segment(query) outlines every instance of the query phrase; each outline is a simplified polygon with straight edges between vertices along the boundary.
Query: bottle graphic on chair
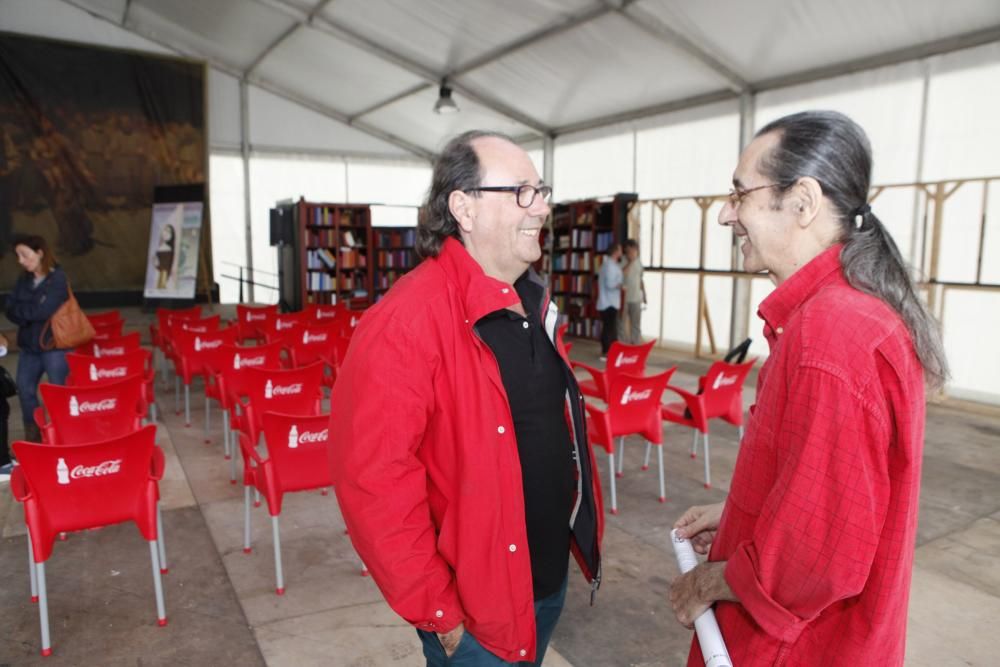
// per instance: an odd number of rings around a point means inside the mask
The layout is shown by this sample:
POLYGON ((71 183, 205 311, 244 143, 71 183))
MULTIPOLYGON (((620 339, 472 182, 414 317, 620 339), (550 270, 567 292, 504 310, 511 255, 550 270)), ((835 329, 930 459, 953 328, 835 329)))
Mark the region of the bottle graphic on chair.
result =
POLYGON ((288 436, 288 448, 293 449, 298 448, 298 441, 299 435, 296 424, 293 424, 290 429, 288 436))
POLYGON ((75 395, 71 395, 69 403, 69 414, 72 416, 79 416, 79 404, 77 399, 75 395))
POLYGON ((98 375, 96 367, 94 364, 90 364, 89 369, 89 374, 90 380, 96 382, 98 379, 98 375))
POLYGON ((67 485, 70 483, 69 470, 64 458, 60 457, 57 463, 57 480, 59 485, 67 485))
POLYGON ((265 398, 270 400, 273 396, 273 388, 272 381, 268 378, 265 388, 265 398))
POLYGON ((240 357, 238 353, 234 356, 233 367, 236 371, 240 369, 240 357))
POLYGON ((196 336, 195 341, 195 351, 200 351, 201 349, 201 342, 200 337, 196 336))

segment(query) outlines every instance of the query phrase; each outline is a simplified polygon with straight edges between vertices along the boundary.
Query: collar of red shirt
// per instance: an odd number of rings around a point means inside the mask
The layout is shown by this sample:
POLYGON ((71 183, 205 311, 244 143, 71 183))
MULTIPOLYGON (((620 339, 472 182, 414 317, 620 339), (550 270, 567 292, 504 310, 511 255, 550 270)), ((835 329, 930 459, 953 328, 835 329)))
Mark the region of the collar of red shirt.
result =
POLYGON ((472 257, 461 242, 449 236, 435 259, 450 281, 456 285, 463 300, 467 320, 471 326, 486 314, 513 306, 520 302, 520 298, 512 285, 486 275, 482 268, 472 257))
POLYGON ((776 288, 759 306, 758 315, 765 323, 765 336, 769 339, 773 338, 774 332, 781 333, 785 325, 798 308, 823 286, 841 274, 840 253, 844 244, 838 243, 825 250, 796 272, 776 288))

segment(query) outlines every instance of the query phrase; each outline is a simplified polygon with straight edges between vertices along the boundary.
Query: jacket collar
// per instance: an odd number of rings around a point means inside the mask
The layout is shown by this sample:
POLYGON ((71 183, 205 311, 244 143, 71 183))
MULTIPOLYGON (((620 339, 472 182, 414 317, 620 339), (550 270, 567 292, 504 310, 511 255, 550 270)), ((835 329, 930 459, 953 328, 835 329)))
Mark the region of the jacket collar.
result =
MULTIPOLYGON (((463 303, 466 317, 470 325, 489 313, 516 305, 520 299, 514 287, 510 284, 486 275, 482 268, 471 256, 459 240, 449 237, 445 242, 435 260, 444 272, 448 280, 456 286, 463 303)), ((545 287, 532 271, 531 281, 545 287)))
POLYGON ((772 332, 782 333, 784 327, 800 306, 827 284, 839 278, 842 280, 840 256, 843 245, 838 243, 825 250, 796 272, 774 290, 759 306, 758 315, 765 323, 765 334, 769 339, 772 332))

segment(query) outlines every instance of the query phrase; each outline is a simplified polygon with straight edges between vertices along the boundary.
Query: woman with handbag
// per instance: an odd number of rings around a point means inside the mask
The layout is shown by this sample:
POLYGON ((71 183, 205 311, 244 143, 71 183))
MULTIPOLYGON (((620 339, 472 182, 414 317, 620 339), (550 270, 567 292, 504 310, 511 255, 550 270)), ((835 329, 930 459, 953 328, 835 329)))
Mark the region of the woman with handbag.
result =
POLYGON ((34 420, 34 411, 39 404, 37 389, 43 373, 47 375, 49 383, 63 385, 68 374, 65 349, 53 347, 52 332, 47 325, 54 314, 70 297, 67 279, 43 237, 31 235, 14 238, 14 248, 19 264, 25 269, 7 300, 6 316, 18 327, 17 339, 19 350, 16 378, 26 441, 42 442, 39 429, 34 420))

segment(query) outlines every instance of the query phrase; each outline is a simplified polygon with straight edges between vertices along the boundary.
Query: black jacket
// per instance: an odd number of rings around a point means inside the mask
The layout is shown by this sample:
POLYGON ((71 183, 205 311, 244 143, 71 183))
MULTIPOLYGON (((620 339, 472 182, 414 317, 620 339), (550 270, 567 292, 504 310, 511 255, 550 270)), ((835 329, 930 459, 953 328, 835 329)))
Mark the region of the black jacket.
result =
MULTIPOLYGON (((21 275, 7 299, 6 317, 18 326, 17 342, 20 349, 33 352, 41 352, 40 336, 45 323, 68 298, 68 285, 66 276, 63 270, 56 266, 37 287, 33 283, 34 275, 26 272, 21 275)), ((51 330, 47 334, 47 339, 51 341, 51 330)))

